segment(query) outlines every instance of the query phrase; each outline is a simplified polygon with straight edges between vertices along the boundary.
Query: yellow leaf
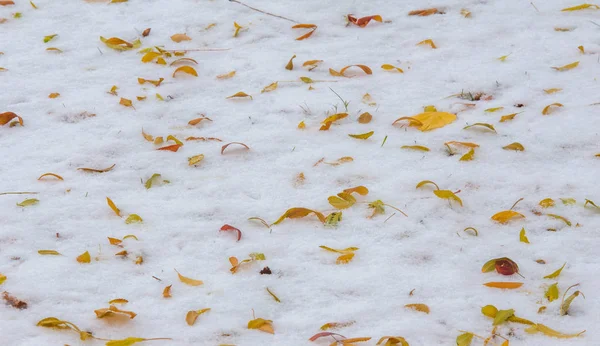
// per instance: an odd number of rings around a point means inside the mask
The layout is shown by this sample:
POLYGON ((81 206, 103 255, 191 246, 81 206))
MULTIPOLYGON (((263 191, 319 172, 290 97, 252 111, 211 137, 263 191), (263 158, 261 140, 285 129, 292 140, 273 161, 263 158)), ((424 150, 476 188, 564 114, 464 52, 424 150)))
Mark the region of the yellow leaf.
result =
POLYGON ((459 161, 470 161, 474 159, 474 154, 475 152, 473 148, 472 148, 460 158, 459 161))
POLYGON ((34 9, 38 9, 38 7, 31 1, 30 0, 30 4, 34 9))
POLYGON ((508 210, 497 213, 491 217, 491 219, 497 222, 504 224, 508 223, 510 220, 518 218, 525 218, 525 216, 517 212, 511 210, 508 210))
POLYGON ((265 87, 261 90, 261 93, 270 92, 276 90, 278 86, 278 82, 274 82, 265 87))
POLYGON ((153 340, 171 340, 169 339, 164 338, 158 339, 149 339, 133 337, 128 337, 128 338, 120 340, 113 340, 107 341, 106 346, 130 346, 136 343, 153 340))
POLYGON ((179 43, 183 41, 188 41, 192 40, 187 34, 183 33, 184 34, 179 33, 181 34, 175 34, 171 36, 172 41, 179 43))
POLYGON ((396 70, 397 72, 404 73, 404 72, 401 68, 388 64, 384 64, 380 66, 382 67, 381 68, 385 70, 390 71, 396 70))
POLYGON ((548 287, 548 288, 546 292, 545 293, 545 297, 551 302, 557 299, 558 299, 559 293, 557 285, 559 283, 555 283, 548 287))
POLYGON ((63 51, 55 47, 48 47, 50 48, 46 48, 46 51, 56 52, 58 53, 62 53, 63 51))
POLYGON ((231 71, 225 74, 218 75, 216 78, 219 79, 228 79, 233 77, 236 73, 235 69, 234 71, 231 71))
POLYGON ((513 120, 518 113, 514 113, 506 115, 500 117, 500 122, 505 122, 509 120, 513 120))
POLYGON ((53 173, 47 173, 43 174, 37 179, 40 180, 45 177, 50 176, 57 178, 59 180, 64 180, 61 176, 53 173))
POLYGON ((474 335, 475 334, 467 332, 460 335, 456 338, 456 345, 459 346, 470 346, 474 335))
POLYGON ((60 253, 55 250, 38 250, 38 253, 41 255, 61 255, 60 253))
POLYGON ((305 121, 301 121, 297 126, 298 129, 305 129, 306 127, 305 123, 303 122, 305 121))
POLYGON ((195 311, 188 311, 188 312, 185 319, 187 324, 190 326, 194 325, 198 317, 199 316, 204 313, 211 310, 210 308, 206 308, 195 311))
POLYGON ((325 124, 332 123, 344 118, 348 116, 348 113, 338 113, 327 117, 320 123, 325 124))
POLYGON ((496 131, 493 125, 485 123, 475 123, 464 127, 463 129, 466 129, 471 128, 475 126, 479 126, 484 127, 494 132, 496 132, 496 131))
POLYGON ((253 97, 252 96, 247 94, 243 92, 238 92, 230 96, 226 97, 226 99, 237 98, 249 97, 252 101, 253 97))
POLYGON ((320 212, 305 208, 290 208, 276 221, 272 224, 275 225, 281 223, 284 219, 288 218, 292 219, 297 218, 301 218, 306 216, 312 213, 314 213, 321 222, 325 222, 325 216, 321 213, 320 212))
POLYGON ((508 56, 512 55, 510 54, 506 55, 505 55, 498 58, 497 59, 503 62, 508 58, 508 56))
POLYGON ((113 164, 113 165, 107 168, 103 169, 85 168, 78 168, 78 170, 81 170, 86 172, 103 173, 111 171, 116 165, 117 164, 113 164))
POLYGON ((430 310, 428 306, 424 304, 408 304, 404 307, 429 314, 430 312, 430 310))
POLYGON ((90 263, 91 261, 91 257, 88 251, 87 251, 80 255, 76 258, 77 262, 82 263, 90 263))
POLYGON ((39 201, 38 199, 25 199, 25 200, 21 202, 16 204, 17 206, 24 207, 31 206, 36 204, 40 202, 39 201))
POLYGON ((159 80, 147 80, 142 78, 138 78, 138 83, 141 84, 148 83, 152 84, 157 87, 164 81, 164 78, 159 78, 159 80))
POLYGON ((587 3, 563 9, 560 11, 574 11, 588 9, 588 8, 595 9, 600 9, 600 6, 592 4, 588 4, 587 3))
POLYGON ((267 333, 274 334, 274 331, 272 325, 272 321, 270 320, 266 320, 261 318, 257 318, 248 322, 248 324, 247 328, 250 329, 257 329, 267 333))
POLYGON ((107 39, 101 36, 100 35, 100 40, 108 46, 109 48, 114 49, 119 51, 123 51, 137 48, 141 45, 141 41, 138 39, 136 40, 132 43, 125 41, 119 38, 114 37, 107 39))
POLYGON ((48 97, 52 99, 55 98, 59 97, 60 95, 60 93, 50 93, 48 97))
POLYGON ((296 38, 296 40, 303 40, 308 38, 316 31, 317 27, 317 25, 313 24, 298 24, 293 26, 292 25, 292 29, 303 28, 307 29, 311 29, 310 31, 296 38))
POLYGON ((338 194, 338 196, 331 196, 327 198, 329 202, 334 208, 339 209, 345 209, 350 207, 356 203, 356 200, 351 194, 343 192, 338 194))
POLYGON ((281 303, 281 300, 267 287, 266 289, 267 291, 273 298, 276 302, 281 303))
POLYGON ((503 149, 508 150, 523 151, 525 150, 522 144, 518 143, 519 142, 515 142, 503 147, 503 149))
POLYGON ((204 159, 204 155, 203 154, 199 154, 188 158, 188 165, 191 166, 195 165, 202 161, 204 159))
POLYGON ((570 221, 564 217, 563 217, 559 215, 553 214, 546 214, 546 215, 551 217, 562 221, 569 226, 571 226, 572 225, 570 221))
POLYGON ((462 200, 451 191, 449 190, 435 190, 433 191, 436 196, 442 199, 451 199, 457 201, 462 207, 463 205, 462 200))
POLYGON ((488 287, 506 289, 515 289, 520 287, 524 284, 520 282, 489 282, 482 284, 488 287))
POLYGON ((448 145, 457 145, 464 146, 470 148, 475 148, 479 147, 479 145, 475 143, 467 142, 450 141, 443 144, 448 145))
POLYGON ((125 221, 126 224, 138 223, 142 223, 143 221, 143 220, 139 215, 135 214, 130 214, 125 221))
POLYGON ((189 66, 185 65, 187 66, 181 66, 176 69, 173 73, 172 77, 176 77, 174 76, 179 72, 187 73, 196 77, 198 77, 198 75, 196 71, 193 67, 189 66))
POLYGON ((437 190, 439 190, 439 186, 434 182, 429 180, 425 180, 420 182, 416 185, 416 189, 417 188, 421 187, 427 184, 431 184, 435 186, 437 190))
POLYGON ((434 42, 431 39, 427 39, 422 41, 416 44, 419 45, 429 45, 431 48, 436 49, 437 47, 434 42))
POLYGON ((526 232, 524 228, 521 229, 519 237, 520 241, 521 242, 529 244, 530 243, 526 235, 526 232))
POLYGON ((572 198, 560 198, 564 205, 572 205, 576 203, 576 200, 572 198))
POLYGON ((238 24, 239 23, 234 22, 234 25, 235 31, 233 35, 233 37, 237 37, 239 33, 239 32, 243 27, 238 24))
POLYGON ((544 89, 544 92, 547 94, 551 94, 562 91, 562 89, 560 88, 552 88, 548 89, 544 89))
POLYGON ((285 67, 285 69, 289 70, 293 70, 294 65, 293 64, 293 59, 296 58, 296 55, 293 55, 288 62, 285 67))
POLYGON ((5 275, 1 274, 0 275, 0 285, 4 282, 6 281, 7 277, 5 275))
POLYGON ((462 231, 467 232, 468 230, 472 230, 473 231, 475 236, 478 236, 478 232, 477 229, 476 229, 473 227, 468 227, 466 228, 462 231))
POLYGON ((120 98, 120 100, 119 104, 120 104, 127 107, 133 107, 132 101, 128 99, 122 98, 120 98))
POLYGON ((455 121, 458 118, 455 114, 443 112, 425 112, 416 115, 412 117, 402 117, 394 121, 393 125, 394 124, 399 121, 404 120, 409 120, 409 126, 417 126, 420 131, 428 131, 439 128, 443 127, 455 121))
POLYGON ((129 302, 127 299, 119 298, 111 300, 110 299, 109 304, 125 304, 129 302))
POLYGON ((564 106, 560 103, 553 103, 549 105, 548 105, 542 110, 542 114, 545 115, 547 115, 551 113, 553 108, 552 108, 553 106, 558 107, 562 107, 564 106))
POLYGON ((339 256, 336 260, 336 264, 340 265, 341 264, 346 264, 350 262, 353 258, 356 255, 353 253, 350 253, 339 256))
POLYGON ((552 69, 554 69, 558 71, 565 71, 570 70, 578 66, 579 65, 579 61, 577 61, 560 67, 552 67, 552 69))
POLYGON ((566 264, 566 262, 565 262, 562 267, 558 269, 552 273, 546 276, 544 276, 544 278, 551 279, 558 277, 561 273, 566 264))
POLYGON ((163 55, 160 53, 150 51, 143 56, 141 60, 142 62, 146 63, 150 62, 159 57, 163 55))
POLYGON ((538 204, 544 208, 546 208, 555 206, 555 202, 554 200, 550 198, 548 198, 541 200, 538 204))
POLYGON ((484 110, 484 112, 494 112, 504 109, 504 107, 495 107, 493 108, 489 108, 484 110))
POLYGON ((585 54, 584 46, 580 45, 581 46, 578 46, 579 51, 583 54, 585 54))
POLYGON ((174 271, 176 271, 181 282, 182 282, 188 285, 194 286, 198 286, 203 284, 204 283, 200 280, 197 280, 186 277, 182 275, 176 270, 174 271))
POLYGON ((372 131, 362 134, 349 134, 348 136, 352 137, 353 138, 365 140, 372 136, 374 133, 374 131, 372 131))
POLYGON ((318 247, 328 251, 341 254, 345 254, 352 253, 360 249, 356 247, 350 247, 343 249, 335 249, 322 245, 318 247))
POLYGON ((598 206, 592 201, 588 199, 585 199, 584 208, 589 204, 597 209, 600 209, 600 207, 598 206))
POLYGON ((300 80, 305 83, 310 84, 310 83, 314 83, 314 82, 311 78, 307 77, 300 77, 300 80))
POLYGON ((154 144, 159 145, 157 144, 162 144, 164 141, 163 137, 161 136, 157 137, 154 140, 154 144))
POLYGON ((112 200, 108 197, 106 197, 108 206, 114 211, 117 216, 121 217, 120 210, 121 209, 118 209, 112 200))
POLYGON ((540 332, 548 336, 558 338, 572 338, 577 337, 584 333, 586 331, 585 330, 575 334, 565 334, 552 329, 542 324, 536 324, 524 330, 529 333, 533 333, 540 332))
POLYGON ((57 34, 53 34, 51 35, 45 36, 43 40, 44 43, 47 43, 57 36, 57 34))
POLYGON ((166 286, 163 291, 163 297, 165 298, 169 298, 173 297, 171 295, 171 289, 172 285, 168 285, 170 286, 166 286))
POLYGON ((170 63, 170 66, 172 66, 180 64, 185 64, 192 63, 197 65, 198 63, 197 61, 191 58, 180 58, 170 63))
POLYGON ((401 147, 403 149, 408 149, 422 151, 426 151, 424 152, 430 151, 430 149, 424 146, 417 145, 407 146, 406 145, 401 147))

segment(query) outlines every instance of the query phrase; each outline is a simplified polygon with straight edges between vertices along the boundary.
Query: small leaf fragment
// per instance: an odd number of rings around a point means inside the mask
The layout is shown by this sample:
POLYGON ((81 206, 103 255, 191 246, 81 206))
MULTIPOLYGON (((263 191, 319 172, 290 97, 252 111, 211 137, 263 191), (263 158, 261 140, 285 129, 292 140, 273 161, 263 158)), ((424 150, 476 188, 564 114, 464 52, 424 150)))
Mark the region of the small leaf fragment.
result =
POLYGON ((419 45, 428 45, 433 49, 437 49, 437 47, 433 41, 434 40, 428 39, 422 41, 416 44, 419 45))
POLYGON ((516 142, 512 143, 501 148, 507 150, 524 151, 525 149, 522 144, 518 143, 519 142, 516 142))
POLYGON ((360 134, 349 134, 348 136, 352 137, 353 138, 365 140, 372 136, 374 133, 374 131, 371 131, 366 133, 360 134))
POLYGON ((164 298, 171 298, 171 289, 172 285, 169 285, 165 287, 162 294, 164 298))
POLYGON ((172 75, 173 79, 175 77, 177 73, 182 72, 180 73, 185 73, 193 76, 198 77, 198 74, 194 68, 190 66, 184 65, 186 66, 181 66, 176 69, 173 73, 172 75))
POLYGON ((192 40, 187 34, 183 33, 178 33, 180 34, 175 34, 171 36, 171 40, 175 42, 179 43, 183 41, 188 41, 192 40))
POLYGON ((90 263, 91 261, 91 257, 88 251, 87 251, 80 255, 76 258, 77 262, 82 263, 90 263))
POLYGON ((199 280, 192 279, 184 276, 180 274, 177 270, 174 271, 176 271, 181 282, 191 286, 198 286, 203 285, 203 281, 199 280))
POLYGON ((382 67, 381 68, 387 71, 396 71, 400 73, 404 73, 404 72, 401 68, 394 66, 390 64, 384 64, 380 66, 382 67))
POLYGON ((565 71, 570 70, 578 66, 579 65, 579 61, 577 61, 563 66, 557 67, 552 67, 552 69, 554 69, 558 71, 565 71))
POLYGON ((38 250, 38 254, 43 255, 61 255, 58 251, 54 250, 38 250))
POLYGON ((552 279, 558 277, 561 273, 566 264, 566 262, 565 262, 562 267, 561 267, 552 273, 548 275, 544 276, 544 278, 548 279, 552 279))
POLYGON ((475 153, 474 148, 472 148, 460 158, 459 161, 470 161, 474 159, 474 155, 475 153))
POLYGON ((409 149, 414 150, 427 152, 431 150, 427 147, 419 145, 409 145, 411 146, 406 145, 401 147, 403 149, 409 149))
POLYGON ((520 241, 521 242, 529 244, 530 243, 526 235, 526 232, 524 228, 521 229, 519 237, 520 241))
POLYGON ((238 92, 230 96, 226 97, 226 99, 238 98, 249 97, 252 101, 253 97, 252 96, 247 94, 244 92, 238 92))
POLYGON ((193 166, 199 163, 204 159, 204 155, 203 154, 199 154, 188 158, 188 164, 189 166, 193 166))
POLYGON ((135 214, 130 214, 125 221, 126 224, 138 223, 142 223, 143 221, 143 220, 139 215, 135 214))
POLYGON ((471 128, 475 126, 480 126, 488 129, 494 132, 496 132, 496 131, 493 125, 485 123, 475 123, 464 127, 463 129, 467 129, 471 128))
POLYGON ((194 311, 188 311, 185 318, 186 322, 189 326, 193 326, 197 319, 200 315, 211 310, 210 308, 206 308, 202 309, 194 311))
POLYGON ((281 300, 267 287, 266 289, 267 291, 273 298, 276 302, 281 303, 281 300))
POLYGON ((515 289, 520 287, 524 284, 520 282, 489 282, 482 284, 488 287, 506 289, 515 289))
POLYGON ((78 168, 78 170, 81 170, 87 172, 99 173, 103 173, 111 171, 116 165, 117 164, 113 164, 113 165, 107 168, 102 169, 88 168, 78 168))
POLYGON ((425 304, 406 304, 405 307, 411 309, 429 314, 430 312, 430 311, 429 307, 425 304))

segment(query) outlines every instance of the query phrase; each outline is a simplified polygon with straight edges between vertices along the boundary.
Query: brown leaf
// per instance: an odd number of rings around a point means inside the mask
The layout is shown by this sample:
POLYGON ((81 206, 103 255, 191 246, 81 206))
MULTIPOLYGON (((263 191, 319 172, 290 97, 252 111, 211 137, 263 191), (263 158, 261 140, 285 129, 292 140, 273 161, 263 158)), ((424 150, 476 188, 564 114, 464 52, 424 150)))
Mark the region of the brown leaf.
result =
POLYGON ((145 29, 142 33, 142 36, 145 37, 146 37, 150 34, 151 30, 151 28, 149 28, 145 29))
POLYGON ((293 64, 293 59, 296 58, 296 55, 293 55, 290 59, 285 67, 285 69, 289 70, 293 70, 294 65, 293 64))
POLYGON ((22 301, 11 295, 6 291, 4 291, 2 296, 6 303, 11 306, 18 309, 22 310, 23 309, 27 309, 28 305, 26 302, 22 301))
POLYGON ((221 150, 221 154, 223 155, 226 148, 232 144, 237 144, 243 146, 247 149, 250 150, 250 149, 246 144, 239 142, 232 142, 227 144, 223 146, 222 146, 221 150))

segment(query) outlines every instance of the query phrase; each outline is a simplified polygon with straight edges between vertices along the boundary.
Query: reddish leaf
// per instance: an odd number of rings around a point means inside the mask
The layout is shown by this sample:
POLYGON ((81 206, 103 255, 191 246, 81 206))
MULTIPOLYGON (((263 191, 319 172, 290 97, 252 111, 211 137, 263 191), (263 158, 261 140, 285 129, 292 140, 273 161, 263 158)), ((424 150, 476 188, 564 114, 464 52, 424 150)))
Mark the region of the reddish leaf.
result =
POLYGON ((5 113, 0 113, 0 126, 9 123, 11 119, 17 118, 19 122, 20 125, 23 126, 23 119, 19 116, 16 114, 12 112, 3 112, 5 113))
POLYGON ((349 22, 350 22, 360 27, 364 27, 372 20, 379 21, 377 22, 382 22, 382 17, 379 15, 375 15, 363 17, 358 19, 351 14, 350 13, 347 17, 349 22))
POLYGON ((177 152, 182 145, 178 144, 173 144, 175 145, 171 145, 159 148, 156 150, 166 150, 174 152, 177 152))
POLYGON ((240 241, 242 236, 242 232, 239 229, 227 224, 224 224, 220 229, 220 231, 233 231, 237 232, 237 241, 240 241))
POLYGON ((243 146, 249 150, 250 149, 246 144, 239 142, 232 142, 227 144, 223 146, 222 146, 221 150, 221 154, 223 154, 226 148, 232 144, 237 144, 243 146))
POLYGON ((330 336, 338 336, 345 339, 346 337, 342 335, 336 333, 330 332, 321 332, 314 335, 310 338, 309 337, 309 341, 314 341, 320 338, 330 336))
POLYGON ((513 261, 509 259, 498 259, 495 264, 495 268, 497 272, 503 275, 511 275, 518 272, 518 265, 513 261))

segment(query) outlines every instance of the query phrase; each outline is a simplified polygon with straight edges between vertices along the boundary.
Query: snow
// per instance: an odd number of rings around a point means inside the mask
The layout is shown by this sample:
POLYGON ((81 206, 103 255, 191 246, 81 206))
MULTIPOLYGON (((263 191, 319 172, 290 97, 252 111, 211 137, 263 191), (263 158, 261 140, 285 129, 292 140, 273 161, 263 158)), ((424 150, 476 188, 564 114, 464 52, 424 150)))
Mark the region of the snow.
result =
POLYGON ((172 341, 151 341, 147 345, 328 345, 333 339, 308 340, 325 322, 357 322, 335 331, 348 337, 371 336, 370 346, 382 335, 401 335, 412 345, 452 345, 462 329, 487 337, 492 329, 491 320, 479 312, 487 303, 566 333, 588 330, 581 337, 561 340, 524 332, 524 325, 508 323, 497 330, 514 345, 600 345, 597 288, 599 212, 582 206, 586 197, 600 203, 597 181, 600 123, 597 114, 600 41, 597 11, 560 12, 579 3, 565 0, 530 1, 244 1, 250 6, 319 27, 310 39, 295 41, 306 29, 291 30, 293 23, 260 13, 233 2, 197 0, 137 1, 116 4, 36 0, 37 11, 25 0, 13 6, 0 6, 0 16, 10 20, 0 25, 0 83, 0 112, 13 111, 24 118, 25 127, 0 127, 0 191, 35 191, 37 195, 0 195, 0 273, 8 277, 0 288, 29 303, 24 311, 0 303, 0 327, 3 345, 102 345, 102 340, 79 341, 76 332, 35 327, 38 320, 51 316, 66 320, 105 339, 169 337, 172 341), (313 216, 284 222, 269 229, 247 218, 257 216, 272 222, 291 206, 332 212, 327 197, 359 184, 371 190, 359 202, 381 200, 408 213, 407 218, 391 209, 371 219, 366 203, 347 208, 337 229, 325 227, 313 216), (99 36, 134 40, 147 27, 153 28, 141 47, 160 45, 171 50, 221 48, 229 50, 189 52, 199 76, 170 76, 175 68, 142 62, 138 49, 119 53, 99 42, 99 36), (430 132, 390 125, 397 117, 419 114, 428 105, 459 114, 457 122, 430 132), (481 274, 481 266, 489 259, 506 256, 518 262, 523 277, 507 278, 525 283, 519 290, 500 290, 482 286, 483 282, 507 280, 497 273, 481 274), (177 153, 159 151, 142 137, 141 129, 154 136, 216 136, 225 142, 186 142, 177 153), (560 299, 548 304, 544 289, 558 280, 561 297, 567 287, 578 282, 587 299, 576 298, 568 316, 559 316, 560 299), (136 319, 118 323, 96 318, 93 310, 108 307, 109 299, 129 299, 121 308, 138 313, 136 319), (474 161, 464 162, 447 154, 443 143, 451 140, 478 143, 474 161), (344 107, 331 88, 349 102, 349 116, 325 131, 318 130, 327 112, 344 107), (414 188, 422 180, 433 180, 443 189, 458 191, 465 207, 435 197, 430 187, 414 188), (481 91, 494 97, 465 110, 460 99, 446 97, 463 91, 481 91), (506 209, 523 196, 515 209, 527 217, 502 226, 489 219, 493 214, 506 209), (335 265, 336 254, 319 249, 320 244, 334 248, 359 247, 354 259, 346 265, 335 265), (265 253, 266 261, 249 264, 232 276, 228 257, 246 259, 251 252, 265 253), (372 76, 357 70, 354 78, 332 77, 327 71, 361 63, 373 68, 372 76), (385 23, 371 22, 367 27, 345 26, 344 15, 351 13, 359 17, 381 13, 385 23), (254 311, 256 317, 273 320, 275 335, 245 328, 254 311), (105 197, 110 197, 125 215, 138 213, 144 224, 128 225, 108 208, 105 197), (260 94, 260 90, 275 81, 296 81, 301 75, 326 82, 312 84, 280 82, 278 90, 260 94), (424 17, 407 17, 408 11, 436 6, 447 13, 424 17), (148 190, 140 183, 156 173, 171 182, 148 190), (199 317, 194 327, 184 323, 187 310, 213 309, 199 317), (349 155, 355 161, 337 166, 313 165, 324 156, 327 163, 349 155), (179 282, 175 268, 185 276, 205 281, 195 288, 179 282), (125 239, 123 249, 108 244, 107 237, 122 238, 132 233, 140 240, 125 239), (76 170, 80 167, 106 168, 114 164, 114 170, 100 175, 76 170), (430 315, 403 308, 408 303, 428 304, 430 315), (573 225, 534 214, 534 210, 565 216, 573 225), (230 232, 217 232, 224 223, 242 230, 241 242, 230 232), (313 58, 325 61, 310 73, 300 64, 313 58), (463 127, 477 122, 493 124, 498 132, 463 127), (161 86, 139 85, 136 78, 165 79, 161 86), (186 124, 201 113, 214 120, 191 127, 186 124), (196 167, 187 166, 187 157, 204 153, 205 159, 196 167), (234 141, 246 143, 251 149, 232 146, 221 156, 221 145, 234 141), (28 197, 41 200, 38 205, 22 208, 14 205, 28 197), (175 44, 169 36, 186 32, 193 40, 175 44), (400 149, 401 145, 427 145, 430 153, 400 149), (501 149, 513 141, 524 144, 524 153, 501 149), (545 117, 543 107, 556 101, 565 105, 545 117), (365 142, 346 136, 374 130, 375 134, 365 142), (541 279, 566 262, 566 267, 556 280, 541 279), (253 96, 253 100, 225 99, 240 90, 253 96), (536 203, 550 196, 557 206, 542 210, 536 203), (45 172, 60 174, 65 181, 36 179, 45 172), (365 110, 374 115, 370 125, 355 121, 365 110), (550 68, 581 61, 574 70, 559 72, 550 68), (93 263, 81 264, 74 259, 89 250, 93 263), (405 74, 383 71, 382 63, 401 67, 405 74), (39 249, 55 249, 64 256, 41 256, 39 249), (118 104, 120 96, 134 101, 135 110, 118 104), (531 244, 519 243, 519 232, 524 226, 531 244), (512 121, 499 123, 500 116, 521 111, 512 121), (232 38, 234 20, 247 29, 232 38), (214 78, 234 69, 237 75, 225 81, 214 78), (377 106, 361 103, 364 94, 369 92, 377 106), (439 49, 415 45, 431 38, 439 49), (163 298, 162 289, 172 284, 172 298, 163 298), (576 198, 577 205, 562 205, 560 198, 576 198), (476 227, 478 238, 463 232, 465 227, 476 227), (294 184, 300 171, 306 176, 304 185, 294 184), (294 71, 283 69, 294 53, 294 71), (276 303, 265 289, 269 287, 283 302, 276 303), (113 254, 125 249, 130 253, 125 260, 113 254), (64 54, 46 52, 46 47, 59 47, 64 54), (485 114, 484 109, 503 106, 504 110, 485 114), (271 268, 273 275, 258 274, 265 265, 271 268), (472 12, 470 19, 459 14, 462 7, 472 12), (554 27, 572 27, 572 32, 556 32, 554 27), (563 88, 550 96, 542 89, 563 88), (44 44, 44 35, 60 35, 44 44), (119 96, 107 94, 117 84, 119 96), (137 256, 143 256, 143 265, 133 264, 137 256), (296 129, 301 120, 308 128, 296 129), (510 54, 504 63, 496 58, 510 54), (156 100, 158 92, 168 101, 156 100), (60 98, 46 97, 56 91, 60 98))

